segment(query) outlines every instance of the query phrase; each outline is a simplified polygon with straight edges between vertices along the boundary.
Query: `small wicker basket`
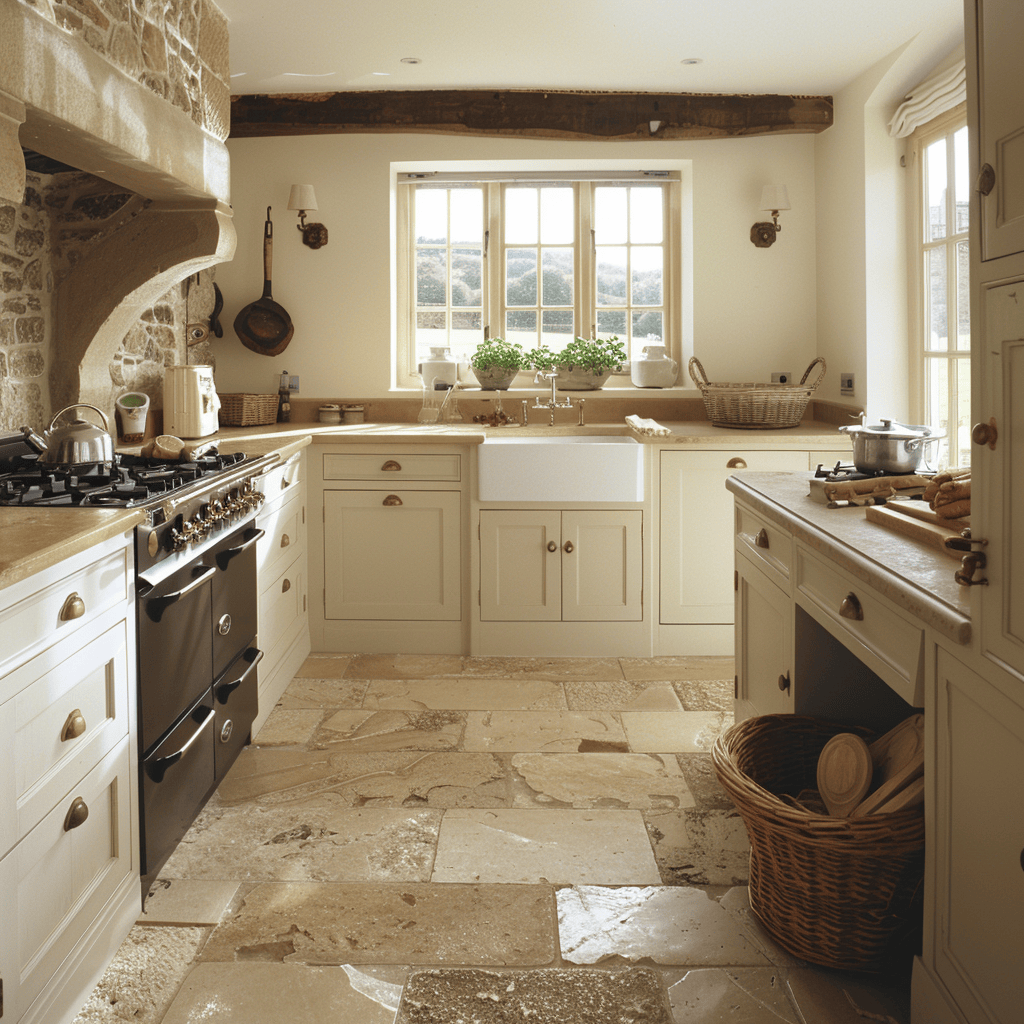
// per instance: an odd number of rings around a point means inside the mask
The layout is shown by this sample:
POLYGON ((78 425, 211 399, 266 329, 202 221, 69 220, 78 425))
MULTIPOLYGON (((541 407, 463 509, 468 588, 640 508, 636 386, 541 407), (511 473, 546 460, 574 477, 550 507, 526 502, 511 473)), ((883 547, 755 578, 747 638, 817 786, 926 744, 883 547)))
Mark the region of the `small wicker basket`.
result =
POLYGON ((919 940, 923 917, 924 817, 920 807, 884 814, 845 818, 812 813, 790 799, 805 789, 815 789, 818 757, 826 742, 838 732, 856 732, 870 740, 869 731, 798 715, 767 715, 748 719, 727 729, 713 744, 712 758, 718 778, 734 802, 746 826, 751 847, 749 895, 751 909, 780 946, 804 960, 836 969, 873 972, 891 970, 894 961, 912 952, 919 940))
POLYGON ((241 426, 264 425, 276 422, 278 407, 278 395, 242 394, 221 394, 218 418, 221 425, 241 426))
POLYGON ((815 358, 804 373, 799 384, 723 383, 710 383, 703 367, 697 357, 691 357, 688 366, 689 374, 701 392, 707 416, 713 425, 746 429, 774 429, 798 426, 809 400, 825 375, 826 363, 822 357, 815 358), (816 364, 822 365, 817 377, 810 385, 806 382, 816 364))

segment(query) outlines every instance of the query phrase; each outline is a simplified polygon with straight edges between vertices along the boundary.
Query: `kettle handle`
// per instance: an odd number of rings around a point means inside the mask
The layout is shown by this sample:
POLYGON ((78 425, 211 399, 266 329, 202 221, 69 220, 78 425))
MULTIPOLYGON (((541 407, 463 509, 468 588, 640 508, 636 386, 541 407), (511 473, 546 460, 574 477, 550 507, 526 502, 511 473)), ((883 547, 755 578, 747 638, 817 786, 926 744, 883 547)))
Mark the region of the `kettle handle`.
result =
POLYGON ((106 414, 101 410, 95 406, 83 403, 77 403, 64 408, 54 415, 51 421, 48 429, 52 430, 57 421, 64 413, 73 409, 84 408, 90 409, 98 413, 102 420, 103 428, 109 432, 109 420, 106 414))

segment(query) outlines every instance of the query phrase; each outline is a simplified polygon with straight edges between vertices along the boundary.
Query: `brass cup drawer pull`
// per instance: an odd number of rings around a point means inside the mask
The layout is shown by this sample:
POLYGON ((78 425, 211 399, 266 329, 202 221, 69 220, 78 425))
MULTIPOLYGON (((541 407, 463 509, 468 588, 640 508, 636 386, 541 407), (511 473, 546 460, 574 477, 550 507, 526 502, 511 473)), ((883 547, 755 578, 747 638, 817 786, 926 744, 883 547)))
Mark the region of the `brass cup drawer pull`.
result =
POLYGON ((403 504, 402 500, 397 495, 391 494, 384 498, 382 504, 389 507, 402 506, 403 504))
POLYGON ((76 738, 80 736, 86 731, 87 725, 86 721, 80 709, 75 708, 68 716, 62 728, 60 735, 61 742, 65 742, 76 738))
POLYGON ((726 468, 733 469, 743 469, 747 468, 747 463, 742 457, 733 457, 728 460, 726 468))
POLYGON ((281 539, 280 546, 282 548, 288 547, 290 544, 290 539, 287 534, 283 534, 281 539))
POLYGON ((398 472, 402 470, 401 464, 394 460, 388 460, 381 466, 381 471, 388 472, 398 472))
POLYGON ((768 550, 770 546, 769 536, 768 535, 765 528, 762 527, 756 535, 754 541, 756 546, 763 549, 768 550))
POLYGON ((286 593, 290 590, 292 585, 290 579, 284 578, 282 585, 282 593, 286 593))
POLYGON ((558 550, 558 544, 553 540, 548 542, 547 547, 548 551, 553 553, 558 550))
POLYGON ((862 621, 864 617, 863 609, 858 598, 854 593, 850 592, 842 601, 839 608, 839 612, 840 616, 857 621, 862 621))
POLYGON ((62 621, 70 621, 82 617, 85 613, 85 602, 77 592, 72 592, 66 599, 59 613, 59 619, 62 621))
POLYGON ((65 817, 63 828, 66 833, 82 825, 87 820, 89 813, 88 807, 84 800, 80 797, 76 797, 72 802, 65 817))

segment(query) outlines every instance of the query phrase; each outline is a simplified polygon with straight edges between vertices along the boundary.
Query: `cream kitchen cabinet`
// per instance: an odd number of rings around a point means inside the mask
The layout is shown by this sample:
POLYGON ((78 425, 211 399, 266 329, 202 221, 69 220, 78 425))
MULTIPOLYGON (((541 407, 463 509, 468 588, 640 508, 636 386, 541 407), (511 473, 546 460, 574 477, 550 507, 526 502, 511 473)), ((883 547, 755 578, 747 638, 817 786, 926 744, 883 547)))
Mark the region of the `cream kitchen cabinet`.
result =
POLYGON ((0 976, 3 986, 3 1020, 57 1024, 73 1018, 141 910, 137 838, 137 753, 135 737, 135 630, 131 535, 107 541, 0 592, 0 616, 5 642, 0 669, 0 976))
POLYGON ((639 510, 514 510, 488 509, 480 510, 480 617, 482 621, 566 622, 637 621, 643 620, 642 535, 643 512, 639 510))

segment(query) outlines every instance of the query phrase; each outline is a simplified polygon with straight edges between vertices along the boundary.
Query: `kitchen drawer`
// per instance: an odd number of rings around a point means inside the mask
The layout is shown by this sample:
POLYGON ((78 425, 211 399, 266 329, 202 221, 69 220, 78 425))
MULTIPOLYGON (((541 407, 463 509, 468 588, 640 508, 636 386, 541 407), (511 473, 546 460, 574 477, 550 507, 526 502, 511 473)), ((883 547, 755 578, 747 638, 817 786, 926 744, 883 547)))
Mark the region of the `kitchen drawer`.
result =
POLYGON ((788 594, 790 590, 790 577, 793 555, 793 542, 789 533, 763 518, 741 503, 736 502, 735 510, 736 548, 741 552, 788 594))
POLYGON ((18 1020, 82 937, 124 880, 139 870, 132 862, 132 831, 134 818, 128 736, 124 738, 88 775, 64 795, 46 815, 0 862, 0 975, 3 979, 4 1019, 18 1020), (65 818, 75 800, 83 800, 89 813, 81 824, 66 831, 65 818))
POLYGON ((305 549, 306 532, 305 521, 305 503, 300 500, 300 492, 296 491, 293 499, 287 500, 268 513, 260 513, 258 524, 266 533, 257 543, 256 554, 258 585, 261 591, 279 571, 305 549))
MULTIPOLYGON (((4 766, 11 764, 10 776, 2 786, 6 798, 13 785, 13 801, 4 800, 0 813, 4 836, 11 842, 0 842, 0 853, 25 834, 129 732, 129 630, 135 626, 122 617, 81 649, 69 652, 64 644, 55 646, 12 673, 13 681, 25 680, 27 684, 0 709, 0 741, 4 766), (4 820, 9 813, 15 817, 13 823, 4 820)), ((0 769, 0 778, 9 772, 6 767, 0 769)))
POLYGON ((914 707, 923 705, 924 667, 924 631, 922 626, 905 617, 891 604, 879 596, 866 584, 815 558, 798 545, 795 560, 795 578, 799 601, 831 633, 906 701, 914 707))
POLYGON ((323 480, 358 480, 394 482, 396 486, 409 481, 440 481, 459 482, 461 478, 461 457, 457 454, 412 454, 406 453, 380 454, 346 453, 324 453, 323 458, 323 480))
MULTIPOLYGON (((259 595, 259 622, 258 645, 272 663, 277 645, 293 631, 294 624, 306 611, 306 584, 303 560, 300 556, 287 566, 259 595)), ((261 673, 272 669, 274 664, 270 663, 261 667, 261 673)))
POLYGON ((105 610, 118 603, 126 603, 128 595, 129 551, 125 548, 120 548, 0 611, 4 643, 0 652, 0 675, 4 675, 23 660, 27 660, 33 649, 43 644, 49 646, 92 622, 105 610))
POLYGON ((269 505, 286 492, 297 491, 303 478, 302 467, 302 452, 296 452, 284 462, 257 478, 256 487, 264 494, 266 505, 269 505))

